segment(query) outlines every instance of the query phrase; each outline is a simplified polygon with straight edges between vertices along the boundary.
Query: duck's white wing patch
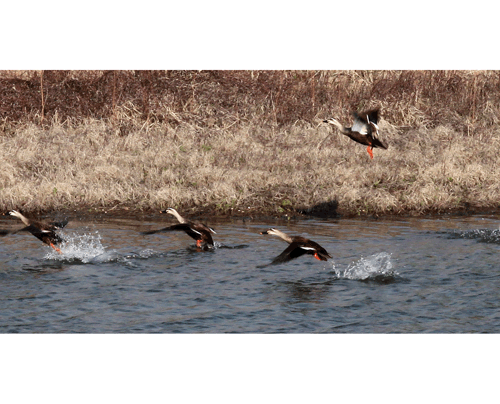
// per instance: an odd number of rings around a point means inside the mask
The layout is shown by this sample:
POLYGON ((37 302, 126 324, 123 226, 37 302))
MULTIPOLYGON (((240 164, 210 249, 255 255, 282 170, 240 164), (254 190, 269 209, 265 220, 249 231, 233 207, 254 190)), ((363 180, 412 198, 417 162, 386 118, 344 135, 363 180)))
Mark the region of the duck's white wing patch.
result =
POLYGON ((367 125, 358 121, 355 121, 360 123, 358 124, 354 124, 351 130, 354 132, 357 132, 363 135, 365 135, 368 133, 368 129, 367 125))
POLYGON ((361 134, 366 135, 368 132, 368 126, 366 122, 365 122, 357 116, 356 115, 352 128, 351 129, 353 132, 357 132, 361 134))

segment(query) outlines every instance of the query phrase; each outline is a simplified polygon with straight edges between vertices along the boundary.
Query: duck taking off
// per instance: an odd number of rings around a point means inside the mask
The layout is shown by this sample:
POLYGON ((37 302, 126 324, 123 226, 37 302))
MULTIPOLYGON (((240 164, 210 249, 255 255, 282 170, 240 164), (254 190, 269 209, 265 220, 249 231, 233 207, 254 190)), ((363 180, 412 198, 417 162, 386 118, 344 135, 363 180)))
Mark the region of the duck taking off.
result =
MULTIPOLYGON (((373 109, 360 114, 353 112, 354 120, 352 127, 346 127, 339 123, 336 119, 332 118, 323 121, 324 123, 328 123, 336 127, 342 133, 357 142, 368 146, 367 151, 372 160, 373 158, 373 148, 379 147, 377 148, 387 149, 387 146, 378 139, 379 132, 379 128, 377 124, 378 120, 379 109, 373 109)), ((322 143, 327 139, 325 138, 322 143)))
POLYGON ((60 254, 62 254, 61 250, 55 246, 64 240, 55 232, 58 230, 64 228, 68 222, 67 218, 61 222, 46 223, 29 219, 16 210, 12 210, 7 214, 19 218, 25 225, 25 227, 19 230, 13 231, 0 230, 0 236, 5 236, 8 234, 13 234, 25 231, 29 232, 43 242, 50 246, 60 254))
POLYGON ((298 236, 291 237, 279 230, 271 228, 260 233, 262 235, 268 234, 277 236, 289 243, 289 246, 278 256, 270 263, 272 264, 283 263, 306 254, 313 255, 317 260, 326 261, 332 257, 326 250, 317 243, 304 237, 298 236))
POLYGON ((188 221, 181 216, 174 208, 169 208, 159 213, 165 213, 170 214, 176 217, 179 222, 179 224, 163 228, 163 229, 147 231, 140 233, 145 235, 152 234, 160 232, 177 231, 182 231, 186 232, 189 236, 196 240, 197 247, 201 247, 202 243, 206 243, 208 246, 213 247, 214 243, 211 234, 217 234, 213 229, 202 223, 188 221))

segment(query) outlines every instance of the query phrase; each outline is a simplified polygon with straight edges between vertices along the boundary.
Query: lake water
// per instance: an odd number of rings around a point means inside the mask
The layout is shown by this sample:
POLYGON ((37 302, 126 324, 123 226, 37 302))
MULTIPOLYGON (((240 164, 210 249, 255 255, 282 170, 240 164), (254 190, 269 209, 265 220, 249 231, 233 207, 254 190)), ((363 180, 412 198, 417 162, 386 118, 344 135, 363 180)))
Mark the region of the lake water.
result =
MULTIPOLYGON (((498 333, 500 329, 500 216, 381 219, 307 219, 292 221, 219 220, 207 223, 217 231, 214 250, 200 251, 185 233, 172 232, 143 236, 140 231, 164 227, 175 222, 171 217, 152 216, 143 221, 120 218, 85 220, 74 218, 62 232, 65 241, 61 256, 28 233, 15 234, 0 238, 0 333, 498 333), (320 243, 334 258, 322 263, 308 254, 284 264, 266 265, 288 245, 274 236, 263 236, 258 232, 274 226, 291 235, 302 235, 320 243)), ((0 228, 16 229, 22 226, 20 222, 8 217, 0 219, 0 228)))

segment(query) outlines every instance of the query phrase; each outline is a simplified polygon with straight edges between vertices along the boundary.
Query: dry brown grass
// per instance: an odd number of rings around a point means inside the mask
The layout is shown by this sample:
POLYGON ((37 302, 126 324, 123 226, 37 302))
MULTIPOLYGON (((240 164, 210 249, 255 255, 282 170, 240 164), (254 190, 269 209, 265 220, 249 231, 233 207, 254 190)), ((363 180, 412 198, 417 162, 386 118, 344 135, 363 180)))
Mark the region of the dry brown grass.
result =
POLYGON ((499 72, 229 72, 60 72, 44 73, 45 99, 43 123, 41 119, 40 78, 34 71, 20 78, 6 71, 0 76, 2 124, 0 128, 0 209, 20 208, 26 211, 123 208, 145 211, 173 206, 186 211, 252 215, 306 212, 357 215, 441 212, 479 208, 498 209, 500 198, 500 171, 497 154, 500 143, 500 131, 496 128, 500 115, 499 72), (336 132, 318 147, 333 129, 321 123, 325 117, 333 116, 348 123, 350 110, 382 106, 381 138, 389 144, 389 150, 374 149, 375 159, 370 161, 365 148, 336 132))

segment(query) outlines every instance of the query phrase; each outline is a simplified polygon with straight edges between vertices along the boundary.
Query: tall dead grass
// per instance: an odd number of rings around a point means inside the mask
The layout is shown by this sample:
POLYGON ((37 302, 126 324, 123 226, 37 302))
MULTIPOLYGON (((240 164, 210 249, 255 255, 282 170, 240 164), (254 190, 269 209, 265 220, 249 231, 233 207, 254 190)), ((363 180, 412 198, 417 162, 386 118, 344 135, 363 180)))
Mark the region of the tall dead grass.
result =
POLYGON ((172 206, 185 210, 226 214, 280 214, 296 212, 359 215, 440 212, 499 207, 500 175, 497 153, 500 141, 498 128, 500 97, 498 72, 370 72, 222 72, 45 72, 43 76, 44 96, 43 121, 40 77, 37 72, 25 72, 21 79, 12 72, 4 72, 0 87, 7 96, 0 100, 2 119, 0 135, 0 209, 20 208, 26 211, 121 208, 146 211, 172 206), (332 129, 320 122, 331 115, 348 123, 350 110, 372 107, 382 107, 381 136, 389 145, 389 150, 374 149, 375 159, 370 161, 364 147, 335 132, 318 148, 332 129))

